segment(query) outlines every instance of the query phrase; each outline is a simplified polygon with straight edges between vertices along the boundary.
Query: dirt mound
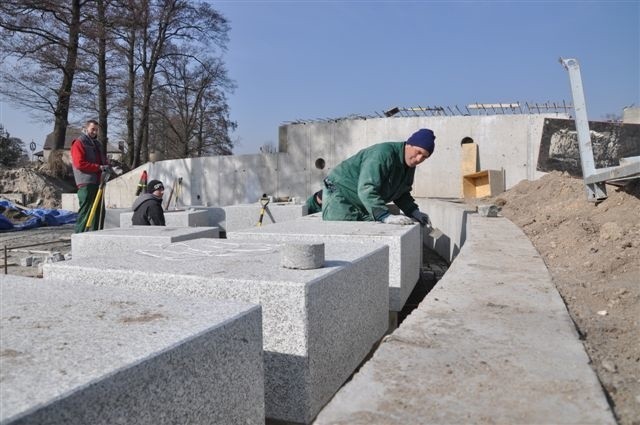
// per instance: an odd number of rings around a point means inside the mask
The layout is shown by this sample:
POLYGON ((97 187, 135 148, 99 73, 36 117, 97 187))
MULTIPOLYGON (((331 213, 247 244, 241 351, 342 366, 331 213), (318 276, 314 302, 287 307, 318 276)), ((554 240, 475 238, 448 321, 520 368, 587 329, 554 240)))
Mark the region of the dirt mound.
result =
POLYGON ((16 168, 0 170, 0 193, 5 194, 24 194, 26 199, 26 204, 44 208, 56 209, 61 207, 61 194, 75 192, 75 188, 73 184, 64 180, 57 179, 50 176, 43 171, 36 168, 16 168))
POLYGON ((614 407, 614 411, 621 424, 640 424, 640 316, 640 181, 624 189, 607 185, 608 198, 597 204, 587 201, 583 180, 558 172, 552 172, 535 181, 523 181, 496 198, 482 200, 502 205, 502 214, 523 229, 543 258, 582 338, 597 374, 614 407))

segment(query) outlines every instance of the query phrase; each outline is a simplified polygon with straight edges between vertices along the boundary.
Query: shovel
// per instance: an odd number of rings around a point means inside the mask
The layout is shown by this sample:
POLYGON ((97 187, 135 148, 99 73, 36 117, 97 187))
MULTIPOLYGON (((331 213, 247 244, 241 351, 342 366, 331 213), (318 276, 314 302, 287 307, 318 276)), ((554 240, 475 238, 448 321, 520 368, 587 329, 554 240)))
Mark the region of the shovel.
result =
POLYGON ((265 212, 266 208, 270 201, 266 194, 263 194, 261 198, 260 199, 261 208, 260 213, 259 220, 257 224, 258 227, 262 226, 263 219, 265 212))

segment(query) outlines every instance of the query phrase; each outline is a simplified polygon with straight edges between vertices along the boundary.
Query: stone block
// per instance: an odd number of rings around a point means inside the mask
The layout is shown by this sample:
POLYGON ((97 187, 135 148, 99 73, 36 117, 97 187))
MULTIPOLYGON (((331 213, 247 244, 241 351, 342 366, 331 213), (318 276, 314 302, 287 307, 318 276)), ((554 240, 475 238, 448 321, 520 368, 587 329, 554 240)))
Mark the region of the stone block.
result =
POLYGON ((240 302, 204 300, 116 288, 101 288, 94 285, 2 275, 0 279, 1 332, 0 341, 0 424, 106 424, 127 423, 144 424, 179 423, 199 424, 264 423, 262 331, 260 306, 240 302))
POLYGON ((79 210, 79 203, 78 198, 76 193, 61 193, 61 209, 69 211, 76 212, 79 210))
POLYGON ((262 305, 265 358, 265 407, 267 417, 284 421, 309 423, 367 355, 374 344, 385 334, 388 318, 388 247, 336 242, 326 243, 324 267, 306 270, 281 268, 282 245, 248 240, 198 239, 144 250, 119 257, 102 258, 88 257, 45 266, 45 279, 78 280, 101 285, 137 288, 151 291, 193 296, 197 298, 233 299, 262 305))
MULTIPOLYGON (((188 210, 168 211, 164 211, 165 223, 167 227, 202 227, 211 226, 207 212, 199 210, 187 209, 188 210)), ((120 214, 120 227, 122 228, 133 227, 132 222, 133 212, 124 212, 120 214)))
MULTIPOLYGON (((124 213, 131 213, 132 216, 131 208, 106 208, 105 211, 104 229, 108 229, 121 227, 121 220, 120 216, 124 213)), ((131 226, 131 216, 129 216, 129 226, 131 226)))
POLYGON ((270 241, 300 241, 313 242, 346 241, 371 246, 385 244, 389 246, 389 305, 391 311, 400 311, 418 280, 422 258, 422 250, 420 229, 419 225, 402 226, 371 222, 323 221, 320 215, 313 214, 297 220, 284 223, 276 223, 266 227, 245 229, 227 233, 227 239, 248 238, 270 241))
MULTIPOLYGON (((208 212, 210 225, 220 227, 221 231, 229 232, 241 229, 256 227, 259 220, 261 208, 261 204, 257 202, 253 204, 244 204, 219 207, 204 207, 194 206, 193 208, 200 210, 205 210, 208 212)), ((269 203, 266 207, 262 222, 262 226, 266 226, 275 223, 279 223, 291 221, 307 215, 307 205, 290 203, 269 203)))
POLYGON ((199 227, 195 228, 187 227, 141 226, 134 226, 127 228, 117 228, 73 234, 71 238, 71 248, 72 258, 78 258, 96 256, 119 256, 128 255, 138 249, 164 245, 199 238, 216 238, 220 235, 217 227, 199 227))

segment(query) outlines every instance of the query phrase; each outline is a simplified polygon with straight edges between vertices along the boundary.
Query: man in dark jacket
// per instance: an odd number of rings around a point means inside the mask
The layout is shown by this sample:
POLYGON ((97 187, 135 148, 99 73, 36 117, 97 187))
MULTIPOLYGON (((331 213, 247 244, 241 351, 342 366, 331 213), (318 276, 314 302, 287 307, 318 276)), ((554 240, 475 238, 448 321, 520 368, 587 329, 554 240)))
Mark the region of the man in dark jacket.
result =
POLYGON ((377 144, 364 149, 337 165, 324 181, 322 214, 323 220, 334 221, 378 221, 390 224, 412 224, 414 219, 424 225, 431 225, 428 215, 420 211, 410 193, 414 179, 415 167, 431 156, 434 150, 435 135, 431 129, 420 129, 404 142, 389 142, 377 144), (386 205, 389 202, 394 202, 406 215, 392 215, 386 205))
POLYGON ((132 208, 134 212, 132 219, 132 225, 154 225, 165 226, 165 221, 162 203, 164 187, 161 181, 157 180, 151 180, 147 186, 147 192, 140 195, 134 202, 132 208))

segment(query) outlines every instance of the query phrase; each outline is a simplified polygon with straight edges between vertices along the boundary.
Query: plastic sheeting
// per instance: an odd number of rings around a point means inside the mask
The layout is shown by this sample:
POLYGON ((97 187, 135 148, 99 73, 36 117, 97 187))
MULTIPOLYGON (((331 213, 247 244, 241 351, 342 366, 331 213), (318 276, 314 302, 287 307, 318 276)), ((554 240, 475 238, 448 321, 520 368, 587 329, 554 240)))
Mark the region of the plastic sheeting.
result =
POLYGON ((0 200, 0 232, 16 231, 45 226, 57 226, 66 224, 75 223, 78 214, 67 210, 47 209, 42 208, 28 209, 19 208, 14 204, 5 200, 0 200))

